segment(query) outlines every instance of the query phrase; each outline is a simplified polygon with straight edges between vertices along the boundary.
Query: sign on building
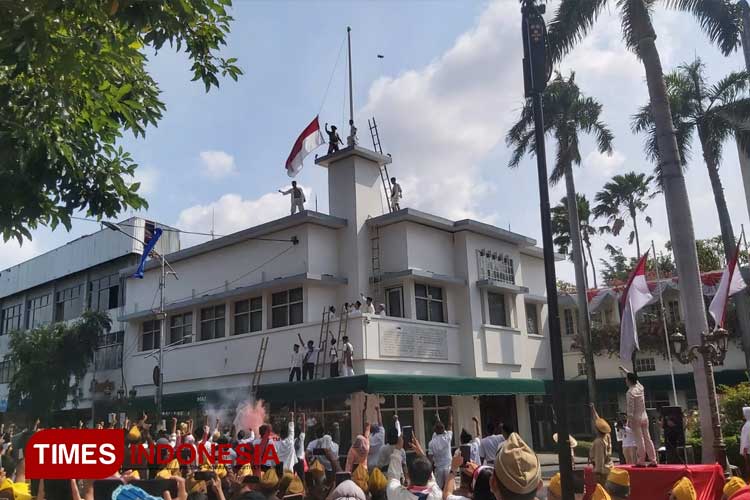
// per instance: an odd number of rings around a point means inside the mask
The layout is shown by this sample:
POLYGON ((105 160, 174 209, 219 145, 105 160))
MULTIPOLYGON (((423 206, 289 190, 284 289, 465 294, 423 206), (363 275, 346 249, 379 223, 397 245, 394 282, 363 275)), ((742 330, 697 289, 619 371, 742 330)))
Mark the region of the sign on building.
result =
POLYGON ((448 360, 447 329, 444 328, 405 324, 388 324, 380 326, 380 357, 409 358, 420 358, 444 360, 448 360))

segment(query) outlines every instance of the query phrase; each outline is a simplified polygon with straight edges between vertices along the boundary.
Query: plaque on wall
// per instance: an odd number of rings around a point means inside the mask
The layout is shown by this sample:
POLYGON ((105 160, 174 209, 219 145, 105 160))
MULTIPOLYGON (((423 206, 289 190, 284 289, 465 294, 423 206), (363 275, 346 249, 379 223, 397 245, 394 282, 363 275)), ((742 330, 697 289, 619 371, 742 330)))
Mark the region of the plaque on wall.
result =
POLYGON ((380 356, 398 358, 422 358, 444 360, 448 360, 447 329, 443 328, 418 325, 402 325, 390 324, 381 326, 380 333, 380 356))

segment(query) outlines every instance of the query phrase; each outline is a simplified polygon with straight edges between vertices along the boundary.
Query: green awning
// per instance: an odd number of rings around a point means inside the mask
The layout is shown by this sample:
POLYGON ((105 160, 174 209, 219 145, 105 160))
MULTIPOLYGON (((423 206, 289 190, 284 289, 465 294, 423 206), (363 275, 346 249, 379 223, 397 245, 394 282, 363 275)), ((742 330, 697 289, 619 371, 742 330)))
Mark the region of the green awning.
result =
MULTIPOLYGON (((732 386, 742 382, 748 382, 748 376, 746 372, 742 370, 723 370, 714 372, 714 378, 717 386, 722 385, 732 386)), ((647 391, 654 390, 667 390, 671 391, 672 388, 670 375, 639 375, 639 379, 647 391)), ((597 386, 600 390, 625 392, 626 388, 623 376, 618 378, 597 379, 597 386)), ((681 390, 694 391, 694 381, 692 373, 675 374, 675 384, 677 388, 681 390)), ((585 376, 578 379, 565 382, 568 390, 572 390, 578 386, 585 386, 586 382, 585 376)), ((547 380, 547 391, 550 395, 553 389, 552 382, 547 380)))
POLYGON ((360 391, 372 394, 403 395, 505 395, 516 394, 539 395, 545 394, 545 382, 541 380, 459 377, 379 374, 368 374, 349 377, 263 385, 259 387, 258 396, 267 401, 303 401, 345 395, 360 391))

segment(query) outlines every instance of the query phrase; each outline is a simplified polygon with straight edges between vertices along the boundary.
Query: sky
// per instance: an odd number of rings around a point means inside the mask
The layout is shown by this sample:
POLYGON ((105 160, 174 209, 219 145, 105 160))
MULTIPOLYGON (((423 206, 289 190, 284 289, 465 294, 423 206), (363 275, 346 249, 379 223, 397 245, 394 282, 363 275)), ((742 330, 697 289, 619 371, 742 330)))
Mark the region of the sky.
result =
MULTIPOLYGON (((473 218, 541 240, 540 220, 535 158, 526 158, 516 170, 507 168, 510 151, 503 140, 523 105, 519 2, 515 0, 453 2, 428 0, 339 2, 235 0, 232 14, 235 18, 224 55, 237 58, 245 74, 236 82, 222 79, 220 88, 206 93, 202 83, 192 82, 187 58, 168 49, 149 55, 149 70, 160 86, 167 109, 159 125, 148 129, 145 138, 124 137, 122 143, 140 166, 136 177, 150 206, 148 211, 136 214, 185 230, 226 234, 288 214, 289 200, 276 192, 290 184, 283 165, 297 135, 317 113, 321 120, 347 129, 346 27, 351 25, 355 116, 361 145, 372 147, 366 119, 376 117, 383 150, 394 157, 389 172, 399 178, 404 190, 403 205, 453 219, 473 218)), ((624 47, 614 0, 593 31, 557 68, 565 74, 574 71, 581 91, 603 104, 602 119, 615 134, 613 155, 599 155, 590 137, 581 140, 582 164, 575 172, 577 191, 592 199, 611 176, 631 171, 651 173, 653 166, 643 154, 643 137, 630 132, 630 116, 648 100, 643 67, 624 47)), ((724 58, 707 40, 692 17, 659 7, 655 15, 656 43, 666 72, 699 56, 705 62, 709 83, 744 67, 741 52, 724 58)), ((697 238, 719 235, 718 219, 705 165, 695 153, 685 173, 697 238)), ((21 247, 15 242, 0 243, 0 268, 6 268, 100 228, 95 222, 75 221, 71 232, 39 228, 21 247)), ((749 219, 734 143, 727 143, 720 171, 735 232, 749 219)), ((328 212, 326 171, 308 158, 296 181, 306 190, 309 208, 328 212)), ((652 228, 639 219, 642 247, 654 240, 659 251, 669 238, 664 200, 660 194, 651 201, 647 213, 653 220, 652 228)), ((623 248, 627 256, 635 256, 635 247, 627 242, 628 229, 619 237, 595 236, 593 254, 598 268, 607 242, 623 248)), ((571 262, 557 263, 558 278, 574 281, 571 262)), ((551 188, 550 197, 554 205, 565 195, 562 183, 551 188)), ((183 247, 205 241, 207 237, 183 235, 183 247)), ((555 159, 554 143, 548 140, 548 160, 555 159)), ((555 11, 557 0, 548 4, 548 13, 555 11)))

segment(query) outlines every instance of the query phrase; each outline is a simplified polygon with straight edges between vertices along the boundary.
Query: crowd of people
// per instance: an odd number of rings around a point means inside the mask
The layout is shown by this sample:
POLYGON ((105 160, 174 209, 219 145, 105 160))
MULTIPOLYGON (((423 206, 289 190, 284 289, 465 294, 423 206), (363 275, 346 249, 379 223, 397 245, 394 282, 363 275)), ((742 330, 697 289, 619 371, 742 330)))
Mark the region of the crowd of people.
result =
MULTIPOLYGON (((207 419, 196 427, 191 420, 180 423, 174 417, 169 428, 153 428, 144 414, 134 422, 100 422, 94 427, 121 429, 127 445, 167 445, 175 449, 184 444, 212 448, 228 444, 231 450, 243 443, 264 449, 273 444, 279 463, 262 455, 261 463, 212 463, 196 453, 194 462, 172 460, 164 465, 137 461, 128 453, 120 472, 104 480, 26 481, 23 452, 24 443, 40 425, 18 432, 14 427, 0 428, 2 455, 0 474, 0 498, 12 500, 123 500, 369 500, 554 500, 562 498, 560 474, 554 474, 545 487, 542 477, 542 467, 534 450, 507 424, 488 425, 481 437, 479 419, 473 418, 475 436, 463 428, 460 433, 460 445, 453 450, 453 422, 436 421, 431 438, 424 447, 408 426, 402 427, 397 416, 385 426, 376 407, 377 422, 364 422, 363 432, 356 436, 348 450, 340 450, 335 438, 338 429, 325 429, 302 414, 290 413, 287 418, 273 424, 263 423, 257 430, 235 429, 216 420, 211 428, 207 419)), ((623 500, 631 498, 629 471, 612 465, 608 428, 592 406, 592 415, 598 435, 592 446, 592 458, 596 483, 579 498, 598 500, 623 500)), ((689 477, 682 477, 664 496, 669 500, 697 500, 696 490, 689 477)), ((733 477, 724 485, 723 500, 750 500, 750 489, 740 477, 733 477)))

